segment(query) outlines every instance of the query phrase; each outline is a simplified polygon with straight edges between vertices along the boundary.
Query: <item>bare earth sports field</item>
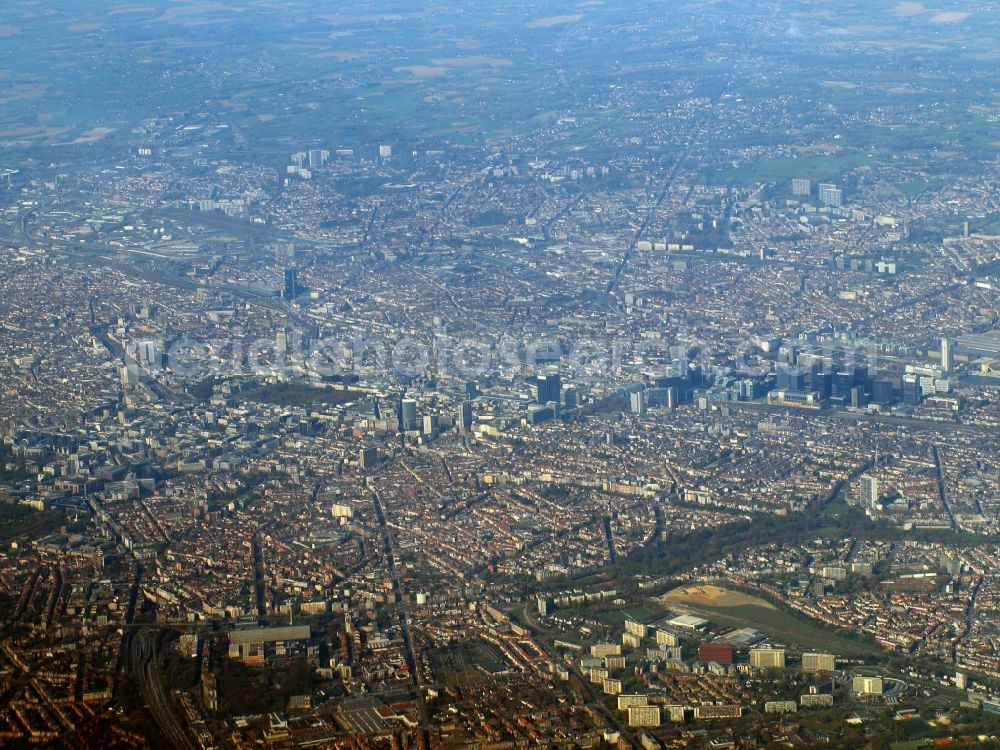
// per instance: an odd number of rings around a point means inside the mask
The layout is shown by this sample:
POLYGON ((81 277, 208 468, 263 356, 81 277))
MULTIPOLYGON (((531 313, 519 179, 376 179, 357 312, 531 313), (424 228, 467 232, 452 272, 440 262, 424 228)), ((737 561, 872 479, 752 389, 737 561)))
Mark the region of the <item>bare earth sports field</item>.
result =
POLYGON ((699 605, 713 607, 735 607, 752 605, 772 609, 778 609, 765 600, 742 593, 729 590, 713 585, 696 585, 676 589, 663 596, 663 602, 678 602, 684 604, 699 605))

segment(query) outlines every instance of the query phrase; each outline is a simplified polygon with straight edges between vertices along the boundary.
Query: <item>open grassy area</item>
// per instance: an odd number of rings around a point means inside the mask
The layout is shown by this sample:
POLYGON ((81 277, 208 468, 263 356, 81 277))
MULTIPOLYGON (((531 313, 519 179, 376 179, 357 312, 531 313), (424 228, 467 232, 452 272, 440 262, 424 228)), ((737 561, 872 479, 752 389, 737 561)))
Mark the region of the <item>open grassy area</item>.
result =
POLYGON ((862 656, 883 653, 876 646, 842 636, 776 606, 761 598, 716 587, 691 587, 670 592, 661 600, 666 607, 677 606, 718 624, 736 627, 751 627, 761 631, 775 639, 808 648, 820 649, 847 656, 862 656), (705 588, 715 589, 708 593, 703 593, 705 588))
POLYGON ((599 621, 611 624, 621 624, 630 619, 637 622, 648 623, 656 618, 656 614, 649 609, 643 606, 637 606, 620 609, 615 609, 600 613, 596 616, 599 621))
POLYGON ((921 180, 914 180, 909 182, 899 183, 895 186, 908 198, 913 198, 927 191, 931 191, 938 190, 946 184, 946 180, 933 180, 929 181, 921 180))
POLYGON ((297 383, 277 383, 262 387, 246 393, 241 396, 246 400, 283 406, 293 406, 308 407, 322 404, 333 405, 349 402, 360 398, 363 394, 357 391, 336 389, 313 386, 297 383))
POLYGON ((871 163, 867 154, 841 152, 834 154, 813 154, 796 157, 786 157, 764 160, 753 164, 722 170, 706 175, 707 181, 711 184, 748 184, 790 181, 794 177, 800 177, 812 180, 834 180, 843 174, 859 166, 871 163))
POLYGON ((827 504, 820 512, 819 516, 825 520, 829 518, 834 518, 838 519, 843 516, 849 513, 849 507, 844 499, 839 497, 827 504))
POLYGON ((695 585, 676 589, 672 591, 663 598, 667 601, 676 601, 697 606, 721 607, 728 608, 743 606, 760 606, 772 609, 776 609, 773 605, 764 600, 741 592, 729 590, 718 586, 708 585, 695 585))
POLYGON ((482 641, 473 640, 468 642, 455 643, 448 647, 431 650, 429 655, 436 678, 445 685, 452 686, 482 681, 485 676, 483 670, 487 672, 500 672, 510 667, 507 663, 491 646, 482 641))
POLYGON ((56 530, 65 520, 65 516, 61 512, 51 510, 39 511, 23 506, 4 503, 0 503, 0 543, 5 543, 23 538, 28 539, 37 539, 56 530))
POLYGON ((908 592, 927 593, 937 590, 939 583, 937 576, 931 578, 886 580, 882 585, 885 590, 891 592, 908 592))

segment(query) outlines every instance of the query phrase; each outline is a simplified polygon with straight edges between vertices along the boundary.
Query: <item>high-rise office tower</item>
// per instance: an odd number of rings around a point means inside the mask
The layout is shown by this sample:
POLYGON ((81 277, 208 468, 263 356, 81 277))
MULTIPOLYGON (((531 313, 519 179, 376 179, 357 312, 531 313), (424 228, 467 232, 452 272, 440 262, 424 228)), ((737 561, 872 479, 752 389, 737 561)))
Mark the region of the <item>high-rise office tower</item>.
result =
MULTIPOLYGON (((707 375, 699 362, 689 362, 686 367, 686 371, 688 382, 691 388, 695 389, 700 388, 706 385, 711 385, 711 374, 707 375)), ((679 393, 679 397, 682 402, 687 400, 687 393, 679 393)))
POLYGON ((792 194, 795 196, 807 196, 811 194, 811 183, 809 179, 801 178, 792 178, 792 194))
POLYGON ((308 151, 308 163, 310 168, 316 168, 324 165, 329 157, 329 150, 312 149, 308 151))
POLYGON ((630 408, 632 413, 641 415, 645 413, 647 404, 644 391, 637 391, 630 394, 630 408))
POLYGON ((121 385, 133 385, 139 383, 139 370, 137 365, 122 365, 118 367, 121 385))
POLYGON ((366 448, 362 448, 359 452, 359 466, 363 471, 372 467, 378 462, 378 451, 377 447, 368 447, 366 448))
POLYGON ((800 392, 805 390, 806 384, 806 374, 799 367, 792 365, 779 365, 776 369, 776 388, 780 390, 787 390, 800 392))
POLYGON ((850 393, 850 405, 853 407, 860 408, 866 405, 864 389, 861 385, 851 386, 850 393))
POLYGON ((416 400, 404 398, 400 403, 400 417, 401 429, 405 431, 417 429, 418 424, 417 419, 416 400))
POLYGON ((472 405, 471 401, 466 400, 459 406, 458 421, 458 426, 461 432, 465 433, 471 430, 473 414, 472 405))
POLYGON ((755 648, 750 650, 750 660, 752 666, 762 668, 784 668, 786 660, 786 653, 784 649, 769 648, 755 648))
POLYGON ((818 196, 820 201, 824 206, 833 207, 838 207, 842 205, 842 191, 835 185, 831 183, 820 183, 818 186, 818 196))
POLYGON ((162 365, 163 353, 162 344, 158 341, 150 340, 138 342, 136 353, 136 359, 143 365, 158 368, 162 365))
POLYGON ((434 435, 437 431, 437 416, 428 414, 430 415, 424 415, 422 422, 422 431, 424 435, 434 435))
POLYGON ((940 351, 941 357, 941 364, 942 370, 946 373, 951 372, 954 366, 953 357, 952 344, 950 338, 942 338, 940 351))
POLYGON ((284 283, 282 295, 285 300, 292 300, 298 295, 297 274, 297 270, 293 267, 289 267, 284 269, 284 283))
POLYGON ((873 381, 872 386, 872 402, 879 404, 890 404, 893 400, 893 393, 894 389, 892 380, 884 378, 880 378, 873 381))
POLYGON ((861 477, 861 500, 863 507, 871 509, 877 509, 880 497, 880 493, 879 480, 875 477, 867 474, 861 477))
POLYGON ((568 409, 573 409, 577 407, 578 403, 578 395, 576 389, 571 386, 567 386, 565 390, 562 393, 562 404, 568 409))
POLYGON ((840 371, 833 374, 832 393, 833 397, 847 400, 850 396, 850 390, 853 384, 853 372, 840 371))
POLYGON ((808 652, 802 654, 802 668, 804 672, 811 673, 821 671, 835 671, 835 666, 836 658, 833 654, 812 652, 808 652))
POLYGON ((536 381, 537 395, 536 401, 540 404, 545 404, 551 401, 559 402, 561 390, 561 375, 553 373, 543 376, 539 376, 536 381))

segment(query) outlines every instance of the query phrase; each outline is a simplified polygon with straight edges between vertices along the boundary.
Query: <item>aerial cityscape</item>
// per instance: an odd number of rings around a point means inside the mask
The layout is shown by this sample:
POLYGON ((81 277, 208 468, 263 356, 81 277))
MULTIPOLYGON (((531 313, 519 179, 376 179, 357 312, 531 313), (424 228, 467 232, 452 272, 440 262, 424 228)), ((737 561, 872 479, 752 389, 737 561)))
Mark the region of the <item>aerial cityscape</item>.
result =
POLYGON ((351 5, 313 0, 17 0, 0 8, 0 748, 315 748, 407 750, 1000 747, 1000 5, 976 1, 660 0, 365 0, 351 5))

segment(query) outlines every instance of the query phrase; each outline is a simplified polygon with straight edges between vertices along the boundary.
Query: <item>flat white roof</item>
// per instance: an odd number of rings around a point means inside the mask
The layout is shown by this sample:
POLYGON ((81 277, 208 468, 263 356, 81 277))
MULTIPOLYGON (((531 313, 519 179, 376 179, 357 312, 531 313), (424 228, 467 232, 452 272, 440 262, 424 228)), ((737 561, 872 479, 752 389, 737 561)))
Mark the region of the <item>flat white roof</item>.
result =
POLYGON ((690 615, 680 615, 669 620, 668 623, 673 626, 691 629, 695 629, 707 624, 707 620, 690 615))

